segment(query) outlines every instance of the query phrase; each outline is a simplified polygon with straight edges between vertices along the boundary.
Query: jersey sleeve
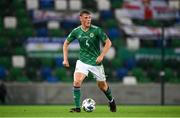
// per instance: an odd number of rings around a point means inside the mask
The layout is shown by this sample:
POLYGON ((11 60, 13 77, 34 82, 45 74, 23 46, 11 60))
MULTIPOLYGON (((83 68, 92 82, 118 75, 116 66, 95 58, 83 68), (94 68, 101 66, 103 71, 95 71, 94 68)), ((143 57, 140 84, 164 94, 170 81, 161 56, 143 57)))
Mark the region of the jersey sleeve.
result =
POLYGON ((67 40, 69 43, 76 39, 75 32, 75 30, 74 30, 68 35, 67 40))
POLYGON ((98 36, 102 42, 106 42, 104 41, 108 38, 105 32, 102 31, 102 29, 98 28, 98 36))

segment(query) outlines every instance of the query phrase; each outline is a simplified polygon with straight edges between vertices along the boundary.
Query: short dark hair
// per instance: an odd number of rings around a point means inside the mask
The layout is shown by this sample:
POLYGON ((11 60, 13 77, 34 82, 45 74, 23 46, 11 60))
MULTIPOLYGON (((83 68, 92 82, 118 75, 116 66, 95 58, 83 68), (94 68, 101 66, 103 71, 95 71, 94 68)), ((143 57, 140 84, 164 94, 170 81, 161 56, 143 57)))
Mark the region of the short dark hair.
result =
POLYGON ((90 16, 91 12, 88 10, 84 10, 86 9, 80 11, 80 16, 82 16, 84 14, 89 14, 90 16))

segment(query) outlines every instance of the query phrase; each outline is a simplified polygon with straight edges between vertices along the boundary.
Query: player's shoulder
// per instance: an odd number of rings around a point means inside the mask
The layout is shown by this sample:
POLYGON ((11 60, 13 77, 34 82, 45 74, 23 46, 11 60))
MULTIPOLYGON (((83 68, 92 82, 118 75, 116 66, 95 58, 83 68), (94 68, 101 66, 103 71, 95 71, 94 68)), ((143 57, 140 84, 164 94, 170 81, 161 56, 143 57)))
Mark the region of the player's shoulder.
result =
POLYGON ((91 28, 95 29, 99 29, 101 28, 95 25, 91 25, 91 28))
POLYGON ((96 32, 102 31, 101 30, 101 28, 100 27, 95 25, 91 25, 91 29, 96 32))

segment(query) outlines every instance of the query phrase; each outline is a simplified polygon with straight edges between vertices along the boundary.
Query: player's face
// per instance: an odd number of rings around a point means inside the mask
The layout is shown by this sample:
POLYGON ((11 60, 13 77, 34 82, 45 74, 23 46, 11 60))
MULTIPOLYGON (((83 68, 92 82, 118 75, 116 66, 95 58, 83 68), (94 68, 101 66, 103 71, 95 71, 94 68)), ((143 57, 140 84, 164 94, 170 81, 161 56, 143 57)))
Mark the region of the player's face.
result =
POLYGON ((91 23, 91 15, 87 14, 82 14, 80 17, 81 24, 85 27, 90 27, 91 23))

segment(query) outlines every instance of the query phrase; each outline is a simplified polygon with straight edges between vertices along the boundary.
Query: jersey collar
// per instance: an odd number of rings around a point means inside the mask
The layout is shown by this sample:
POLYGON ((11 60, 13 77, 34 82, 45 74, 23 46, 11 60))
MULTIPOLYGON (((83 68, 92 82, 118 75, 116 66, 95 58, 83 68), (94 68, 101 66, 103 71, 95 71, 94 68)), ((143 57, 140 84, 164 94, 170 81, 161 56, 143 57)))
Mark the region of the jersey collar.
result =
POLYGON ((82 31, 86 32, 89 31, 89 30, 91 26, 90 24, 90 27, 85 31, 82 26, 82 24, 80 27, 82 31))

